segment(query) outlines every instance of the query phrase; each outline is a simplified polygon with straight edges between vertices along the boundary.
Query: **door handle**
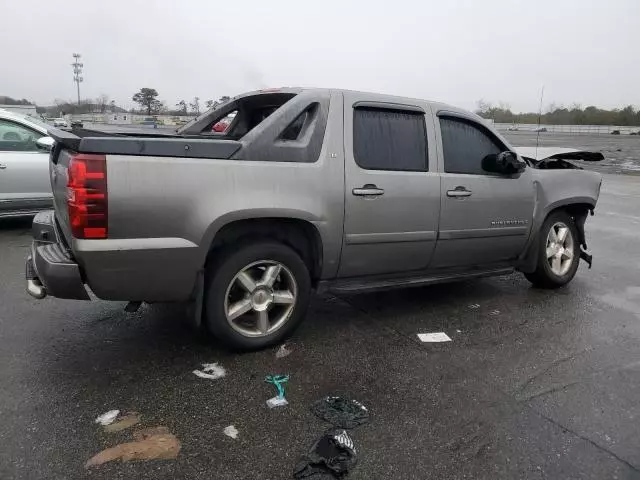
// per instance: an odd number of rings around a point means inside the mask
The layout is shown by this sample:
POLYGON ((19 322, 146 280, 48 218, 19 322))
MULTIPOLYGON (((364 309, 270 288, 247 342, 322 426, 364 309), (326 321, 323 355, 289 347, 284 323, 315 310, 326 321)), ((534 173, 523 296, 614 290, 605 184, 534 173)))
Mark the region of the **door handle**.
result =
POLYGON ((0 169, 5 169, 8 167, 4 164, 0 164, 0 169))
POLYGON ((465 188, 467 187, 459 186, 452 190, 448 190, 446 193, 448 197, 468 197, 472 195, 472 194, 473 193, 465 188))
POLYGON ((355 196, 380 196, 384 194, 384 189, 379 188, 373 184, 367 184, 362 187, 353 189, 351 193, 355 196))

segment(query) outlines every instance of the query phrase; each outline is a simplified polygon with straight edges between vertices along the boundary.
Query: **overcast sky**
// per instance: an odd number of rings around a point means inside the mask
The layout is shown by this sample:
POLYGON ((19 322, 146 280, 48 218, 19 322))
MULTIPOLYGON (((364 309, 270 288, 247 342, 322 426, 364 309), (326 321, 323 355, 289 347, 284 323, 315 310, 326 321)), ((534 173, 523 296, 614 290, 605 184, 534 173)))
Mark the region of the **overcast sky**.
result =
POLYGON ((259 88, 281 86, 322 86, 374 91, 437 100, 472 109, 478 100, 509 103, 514 111, 537 111, 541 86, 545 85, 545 105, 577 103, 611 108, 632 104, 640 108, 640 0, 435 0, 318 0, 281 1, 277 0, 105 0, 3 1, 0 34, 0 95, 31 99, 40 104, 51 104, 55 98, 76 99, 71 66, 73 52, 82 53, 84 66, 82 98, 107 94, 121 106, 132 107, 131 96, 142 87, 153 87, 171 108, 178 100, 198 96, 203 101, 259 88))

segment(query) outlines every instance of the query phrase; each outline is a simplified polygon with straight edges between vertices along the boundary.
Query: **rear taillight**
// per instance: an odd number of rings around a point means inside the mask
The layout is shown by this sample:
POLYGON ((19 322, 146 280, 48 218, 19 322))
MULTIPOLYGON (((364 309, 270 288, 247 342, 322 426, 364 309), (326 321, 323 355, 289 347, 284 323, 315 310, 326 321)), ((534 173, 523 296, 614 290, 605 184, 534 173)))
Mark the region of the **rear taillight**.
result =
POLYGON ((103 239, 108 237, 108 211, 106 157, 102 155, 77 153, 71 156, 68 169, 67 200, 69 219, 73 236, 82 239, 103 239))

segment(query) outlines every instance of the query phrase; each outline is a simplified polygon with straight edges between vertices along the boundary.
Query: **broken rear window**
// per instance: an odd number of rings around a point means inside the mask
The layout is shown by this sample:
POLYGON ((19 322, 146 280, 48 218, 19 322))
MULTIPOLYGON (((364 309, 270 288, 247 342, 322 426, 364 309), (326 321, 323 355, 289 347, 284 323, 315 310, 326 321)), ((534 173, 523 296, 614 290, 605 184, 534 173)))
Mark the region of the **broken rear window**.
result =
POLYGON ((205 118, 199 119, 192 123, 185 126, 178 133, 187 131, 191 134, 197 134, 205 136, 212 136, 216 138, 237 140, 243 137, 296 95, 292 93, 270 93, 268 94, 260 94, 244 97, 231 101, 212 112, 206 113, 206 122, 202 124, 205 118), (196 125, 199 131, 191 131, 196 125))

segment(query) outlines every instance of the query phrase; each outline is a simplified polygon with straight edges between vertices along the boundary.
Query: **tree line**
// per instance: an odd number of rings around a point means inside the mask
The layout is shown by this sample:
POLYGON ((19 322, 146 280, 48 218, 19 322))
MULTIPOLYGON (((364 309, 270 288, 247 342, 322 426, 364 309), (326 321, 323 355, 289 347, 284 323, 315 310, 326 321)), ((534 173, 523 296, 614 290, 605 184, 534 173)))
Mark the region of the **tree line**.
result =
POLYGON ((540 124, 555 125, 606 125, 629 126, 640 126, 640 111, 630 105, 620 109, 605 110, 591 105, 583 109, 578 103, 568 107, 552 104, 541 115, 537 112, 517 113, 512 112, 509 105, 501 102, 497 106, 482 100, 478 102, 477 114, 484 118, 491 119, 497 123, 537 124, 540 115, 540 124))
POLYGON ((26 99, 15 99, 11 97, 7 96, 0 96, 0 105, 33 105, 31 102, 26 99))
MULTIPOLYGON (((640 111, 630 105, 620 109, 607 110, 592 106, 583 108, 578 103, 568 107, 552 104, 540 116, 540 123, 552 125, 603 125, 640 126, 640 111)), ((157 89, 145 87, 133 95, 132 100, 139 105, 138 113, 149 115, 200 115, 202 106, 206 109, 214 108, 230 100, 230 96, 223 96, 216 100, 211 99, 202 102, 198 96, 189 101, 183 99, 179 101, 170 109, 164 101, 160 101, 157 89)), ((117 105, 104 94, 94 99, 86 99, 78 103, 68 100, 55 99, 53 106, 37 107, 37 112, 49 116, 58 116, 68 114, 93 113, 123 113, 129 111, 117 105)), ((496 105, 480 100, 477 106, 476 113, 484 118, 490 119, 498 123, 537 124, 539 112, 514 113, 508 104, 501 102, 496 105)), ((34 105, 27 99, 17 99, 7 96, 0 96, 0 105, 34 105)))
MULTIPOLYGON (((200 97, 195 96, 192 101, 188 102, 184 99, 175 104, 175 109, 168 109, 166 103, 158 99, 159 94, 156 89, 145 87, 133 95, 132 100, 138 104, 142 113, 149 115, 155 114, 186 115, 190 114, 199 115, 201 111, 200 97)), ((214 108, 230 100, 230 96, 223 96, 216 100, 207 100, 203 103, 206 109, 214 108)))
MULTIPOLYGON (((78 103, 71 100, 55 99, 53 105, 47 106, 36 106, 36 112, 49 117, 58 117, 62 115, 92 113, 139 113, 149 115, 163 114, 168 115, 200 115, 202 106, 206 109, 214 108, 230 100, 230 96, 223 96, 216 100, 207 100, 201 103, 200 98, 195 96, 192 101, 180 100, 173 108, 169 108, 165 102, 158 99, 159 94, 155 88, 141 88, 139 92, 133 95, 132 100, 139 105, 139 109, 128 110, 117 105, 114 100, 110 100, 109 96, 104 94, 96 98, 85 99, 78 103)), ((17 99, 7 96, 0 96, 0 105, 35 105, 35 103, 25 99, 17 99)))

